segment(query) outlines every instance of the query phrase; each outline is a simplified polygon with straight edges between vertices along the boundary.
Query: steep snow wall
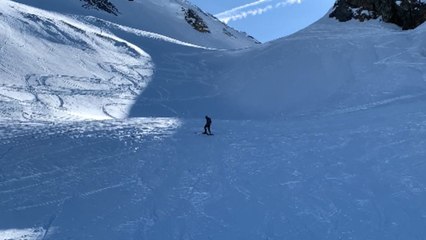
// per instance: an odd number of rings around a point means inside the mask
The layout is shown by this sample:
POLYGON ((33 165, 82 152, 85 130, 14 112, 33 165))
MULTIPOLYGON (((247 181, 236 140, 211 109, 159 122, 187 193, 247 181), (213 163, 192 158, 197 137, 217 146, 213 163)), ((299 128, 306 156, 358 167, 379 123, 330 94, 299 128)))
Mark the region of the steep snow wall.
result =
POLYGON ((158 67, 162 69, 154 75, 154 80, 141 95, 132 110, 132 116, 163 116, 202 117, 206 112, 220 118, 253 118, 284 117, 309 114, 329 114, 333 112, 361 110, 370 107, 377 107, 393 101, 402 101, 407 98, 415 98, 426 93, 425 45, 423 40, 426 36, 425 27, 422 26, 413 31, 405 32, 393 25, 377 21, 340 23, 332 19, 324 18, 306 29, 291 36, 274 41, 252 49, 228 52, 214 52, 202 50, 194 50, 185 54, 170 52, 166 55, 156 54, 158 67))

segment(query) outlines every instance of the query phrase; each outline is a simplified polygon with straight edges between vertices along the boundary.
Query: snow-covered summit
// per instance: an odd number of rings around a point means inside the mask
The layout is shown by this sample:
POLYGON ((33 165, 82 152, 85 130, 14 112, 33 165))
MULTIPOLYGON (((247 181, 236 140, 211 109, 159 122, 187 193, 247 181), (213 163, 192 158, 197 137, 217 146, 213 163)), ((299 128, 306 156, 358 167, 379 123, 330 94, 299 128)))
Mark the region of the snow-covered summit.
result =
POLYGON ((71 14, 78 18, 90 16, 127 27, 159 34, 186 42, 210 48, 221 48, 225 49, 234 48, 242 48, 252 46, 259 42, 244 33, 235 30, 221 22, 210 14, 204 12, 199 8, 184 0, 135 0, 131 1, 125 0, 100 0, 96 1, 64 0, 59 1, 55 0, 13 0, 15 1, 39 8, 65 14, 71 14))

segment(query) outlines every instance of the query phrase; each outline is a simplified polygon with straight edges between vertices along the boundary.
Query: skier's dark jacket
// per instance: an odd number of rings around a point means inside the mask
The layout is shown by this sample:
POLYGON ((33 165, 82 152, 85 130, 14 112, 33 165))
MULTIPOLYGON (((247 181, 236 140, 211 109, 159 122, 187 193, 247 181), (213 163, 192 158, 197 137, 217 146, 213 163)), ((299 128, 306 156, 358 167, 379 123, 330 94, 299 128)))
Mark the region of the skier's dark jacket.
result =
POLYGON ((206 118, 206 126, 210 126, 212 122, 211 117, 210 119, 207 115, 205 118, 206 118))

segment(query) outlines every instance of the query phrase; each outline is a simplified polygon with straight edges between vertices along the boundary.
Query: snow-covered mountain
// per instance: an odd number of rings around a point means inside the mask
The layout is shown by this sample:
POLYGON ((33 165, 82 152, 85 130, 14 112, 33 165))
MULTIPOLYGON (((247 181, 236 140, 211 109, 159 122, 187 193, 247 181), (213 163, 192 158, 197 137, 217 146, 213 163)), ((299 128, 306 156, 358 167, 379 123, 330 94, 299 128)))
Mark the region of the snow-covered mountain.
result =
MULTIPOLYGON (((420 94, 423 90, 423 44, 419 39, 424 38, 424 26, 407 32, 376 20, 365 23, 349 22, 343 24, 326 17, 304 30, 289 37, 248 49, 227 51, 212 49, 209 44, 203 46, 94 17, 78 15, 67 16, 43 11, 6 1, 3 6, 15 5, 11 10, 18 20, 11 24, 4 23, 4 28, 17 31, 16 39, 28 42, 21 47, 14 47, 6 41, 2 48, 4 52, 2 78, 9 80, 2 86, 6 101, 1 112, 4 117, 15 118, 20 115, 27 119, 66 118, 121 118, 126 116, 197 117, 207 111, 220 119, 276 117, 361 108, 366 105, 373 105, 420 94), (101 58, 95 55, 86 57, 86 45, 99 49, 93 38, 104 41, 103 34, 116 39, 111 51, 101 58), (135 58, 144 58, 137 63, 126 63, 114 54, 116 48, 135 58), (58 47, 73 48, 64 55, 47 54, 54 44, 58 47), (410 63, 400 64, 394 63, 395 58, 403 57, 410 63), (26 34, 46 36, 29 40, 26 34), (74 42, 60 43, 68 38, 75 38, 74 42), (92 33, 92 37, 83 39, 85 32, 92 33), (15 62, 31 62, 30 67, 15 62), (134 56, 134 49, 145 54, 134 56), (65 82, 60 86, 55 88, 55 82, 65 82), (32 48, 39 40, 41 47, 32 48), (7 71, 12 64, 17 70, 7 71), (51 31, 52 25, 61 31, 51 31), (65 58, 68 62, 57 67, 65 58), (24 20, 30 24, 18 24, 24 20), (24 14, 35 15, 32 19, 24 14)), ((105 14, 108 20, 117 16, 91 9, 96 14, 105 14)), ((68 8, 91 11, 81 7, 81 3, 77 2, 76 6, 68 8)), ((44 3, 43 6, 50 6, 57 10, 61 8, 44 3)), ((2 31, 5 40, 11 37, 2 31)), ((124 8, 118 3, 116 9, 124 8)), ((111 47, 102 47, 103 51, 111 47)))
POLYGON ((296 34, 261 45, 220 23, 187 2, 174 0, 94 1, 84 0, 32 0, 3 1, 0 7, 0 239, 222 239, 292 239, 296 240, 327 239, 422 239, 426 234, 426 176, 425 107, 426 85, 426 29, 424 24, 413 30, 404 31, 396 25, 377 20, 340 22, 327 16, 296 34), (214 137, 200 134, 205 113, 213 118, 214 137))
POLYGON ((228 27, 186 2, 154 1, 119 1, 115 4, 120 11, 117 15, 91 8, 87 9, 81 1, 46 1, 28 1, 28 4, 53 10, 50 12, 5 0, 1 4, 2 9, 1 36, 4 40, 1 47, 2 53, 0 78, 4 80, 0 87, 0 95, 4 103, 0 108, 0 117, 10 119, 88 119, 122 118, 128 115, 129 108, 151 79, 154 71, 158 72, 158 62, 152 62, 152 55, 156 55, 155 50, 166 54, 165 48, 170 47, 174 49, 184 46, 188 49, 219 48, 244 48, 256 44, 254 40, 228 27), (185 13, 188 9, 198 16, 202 15, 209 32, 198 32, 185 20, 185 13), (149 22, 142 19, 156 19, 149 22), (155 18, 149 14, 156 14, 155 18))

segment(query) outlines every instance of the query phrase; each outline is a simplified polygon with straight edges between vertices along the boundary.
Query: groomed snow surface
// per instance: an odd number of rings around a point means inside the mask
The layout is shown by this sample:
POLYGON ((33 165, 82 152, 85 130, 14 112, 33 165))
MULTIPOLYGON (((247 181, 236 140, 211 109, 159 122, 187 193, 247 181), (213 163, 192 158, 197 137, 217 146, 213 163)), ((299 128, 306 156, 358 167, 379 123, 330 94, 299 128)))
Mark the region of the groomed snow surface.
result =
MULTIPOLYGON (((358 23, 339 23, 329 19, 323 19, 306 29, 289 37, 249 49, 217 50, 213 42, 180 38, 178 33, 165 34, 154 27, 149 29, 135 23, 123 24, 131 18, 122 17, 115 21, 98 13, 88 17, 73 8, 76 4, 52 5, 44 4, 44 8, 78 15, 63 15, 57 12, 48 12, 8 1, 0 1, 0 239, 28 240, 53 239, 221 239, 278 239, 306 240, 319 239, 379 239, 402 240, 423 239, 426 234, 426 113, 424 109, 426 98, 426 64, 425 26, 405 33, 392 26, 378 22, 358 23), (213 136, 200 135, 206 113, 213 118, 213 136)), ((226 45, 226 39, 214 34, 213 38, 226 45)))

